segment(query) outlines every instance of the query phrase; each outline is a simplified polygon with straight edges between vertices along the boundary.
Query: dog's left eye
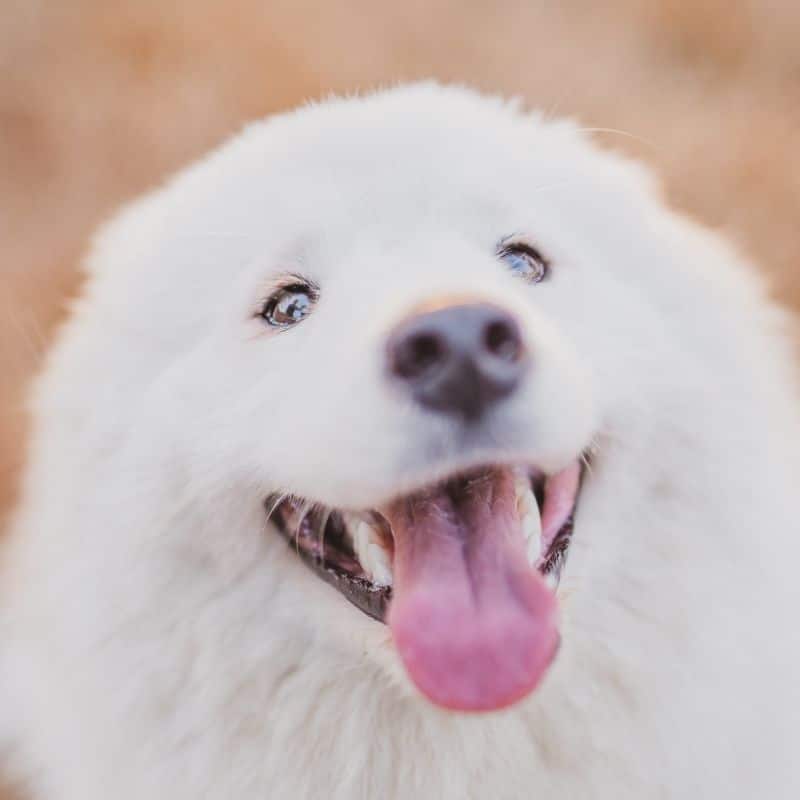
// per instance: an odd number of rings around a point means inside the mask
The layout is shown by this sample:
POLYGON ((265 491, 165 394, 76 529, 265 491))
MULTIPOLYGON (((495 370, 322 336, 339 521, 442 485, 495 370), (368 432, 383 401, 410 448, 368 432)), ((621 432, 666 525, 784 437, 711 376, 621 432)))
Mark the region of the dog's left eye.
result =
POLYGON ((285 328, 295 324, 308 316, 311 311, 317 295, 310 286, 303 284, 292 284, 276 291, 266 302, 261 310, 260 315, 267 323, 275 327, 285 328))
POLYGON ((524 243, 509 243, 501 246, 498 252, 498 257, 508 265, 514 274, 531 283, 541 282, 548 274, 548 263, 536 249, 524 243))

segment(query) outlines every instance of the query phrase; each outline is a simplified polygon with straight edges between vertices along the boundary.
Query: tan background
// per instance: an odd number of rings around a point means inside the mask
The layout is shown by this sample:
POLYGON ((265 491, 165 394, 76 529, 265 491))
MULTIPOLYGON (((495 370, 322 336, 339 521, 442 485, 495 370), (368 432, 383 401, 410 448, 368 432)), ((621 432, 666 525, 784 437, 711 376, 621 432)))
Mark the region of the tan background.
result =
POLYGON ((157 183, 164 175, 236 130, 243 121, 326 93, 430 76, 521 96, 551 113, 577 116, 586 126, 619 129, 601 136, 606 142, 649 161, 664 177, 672 202, 730 233, 773 275, 776 294, 800 308, 800 4, 795 0, 539 0, 442 0, 398 2, 355 0, 311 4, 262 0, 157 0, 0 0, 0 515, 10 507, 24 438, 23 389, 76 282, 75 266, 91 230, 123 200, 157 183))

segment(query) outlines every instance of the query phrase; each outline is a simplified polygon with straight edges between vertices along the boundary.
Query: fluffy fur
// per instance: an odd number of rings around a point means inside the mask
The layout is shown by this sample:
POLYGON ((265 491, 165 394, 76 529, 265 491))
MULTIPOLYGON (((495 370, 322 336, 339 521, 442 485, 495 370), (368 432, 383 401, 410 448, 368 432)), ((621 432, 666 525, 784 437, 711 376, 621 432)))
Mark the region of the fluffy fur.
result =
POLYGON ((100 234, 88 263, 89 282, 35 390, 35 434, 21 504, 3 563, 0 668, 4 732, 35 797, 52 800, 235 798, 708 798, 796 797, 799 786, 792 764, 799 724, 794 662, 800 649, 788 612, 798 603, 794 568, 799 552, 792 483, 800 472, 797 394, 783 316, 769 303, 761 283, 725 244, 665 209, 642 169, 593 146, 576 129, 464 91, 417 85, 360 99, 336 100, 260 123, 124 212, 100 234), (263 498, 282 488, 337 506, 373 506, 402 489, 466 463, 520 458, 555 469, 592 442, 595 458, 580 503, 572 552, 561 588, 563 646, 544 684, 528 700, 501 714, 468 717, 429 707, 406 683, 385 628, 363 616, 309 572, 264 522, 263 498), (533 378, 487 427, 485 437, 465 445, 445 422, 410 407, 391 391, 380 368, 385 337, 409 308, 439 295, 479 296, 516 312, 537 359, 533 378), (254 313, 271 285, 286 271, 312 276, 321 286, 320 304, 308 321, 278 336, 264 329, 254 313), (527 287, 494 258, 496 241, 522 231, 534 239, 553 264, 549 282, 527 287))

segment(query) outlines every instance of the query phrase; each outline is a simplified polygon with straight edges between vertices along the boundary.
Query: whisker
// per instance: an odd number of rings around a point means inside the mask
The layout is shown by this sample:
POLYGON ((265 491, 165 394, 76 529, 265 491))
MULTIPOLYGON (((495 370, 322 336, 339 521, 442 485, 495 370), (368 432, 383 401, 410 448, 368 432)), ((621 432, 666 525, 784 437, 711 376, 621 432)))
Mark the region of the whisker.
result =
POLYGON ((638 135, 631 132, 619 129, 602 127, 586 127, 578 129, 580 133, 608 133, 615 134, 629 138, 639 142, 655 150, 661 149, 653 142, 638 135))
POLYGON ((28 356, 36 363, 40 361, 47 349, 48 340, 41 325, 34 314, 29 313, 24 316, 9 304, 4 304, 3 317, 10 322, 16 329, 15 339, 24 345, 28 356))
POLYGON ((581 462, 587 474, 591 477, 593 470, 593 466, 592 461, 593 457, 597 455, 600 449, 600 443, 596 437, 590 441, 588 446, 580 455, 581 462))
POLYGON ((266 522, 268 523, 274 513, 281 504, 290 494, 286 492, 281 492, 268 496, 267 502, 273 501, 271 506, 267 512, 266 517, 266 522))

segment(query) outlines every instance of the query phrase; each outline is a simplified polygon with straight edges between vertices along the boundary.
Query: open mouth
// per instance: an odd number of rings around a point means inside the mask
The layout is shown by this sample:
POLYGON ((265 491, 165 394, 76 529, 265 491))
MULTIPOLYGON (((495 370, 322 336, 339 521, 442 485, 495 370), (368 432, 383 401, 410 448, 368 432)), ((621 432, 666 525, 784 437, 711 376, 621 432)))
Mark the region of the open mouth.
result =
MULTIPOLYGON (((292 495, 280 495, 269 498, 266 503, 271 518, 301 559, 321 577, 341 591, 352 603, 369 616, 384 622, 392 594, 394 547, 394 538, 387 507, 382 512, 375 509, 353 512, 331 509, 292 495)), ((537 470, 520 467, 494 467, 477 470, 447 480, 434 487, 425 488, 394 503, 435 503, 437 494, 444 493, 455 500, 454 506, 481 482, 499 483, 501 473, 508 473, 514 490, 514 504, 529 565, 538 569, 552 590, 557 588, 570 544, 581 473, 579 462, 574 462, 568 468, 550 477, 537 470)))
POLYGON ((493 465, 470 470, 395 499, 381 508, 358 511, 328 508, 297 496, 273 496, 266 501, 269 516, 301 559, 365 613, 388 624, 409 676, 427 697, 441 706, 463 710, 482 710, 503 707, 525 695, 539 682, 558 647, 555 592, 567 556, 582 473, 580 459, 559 472, 549 476, 532 467, 493 465))

